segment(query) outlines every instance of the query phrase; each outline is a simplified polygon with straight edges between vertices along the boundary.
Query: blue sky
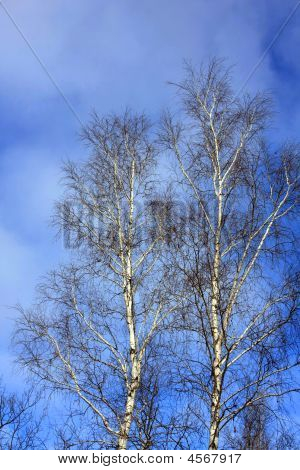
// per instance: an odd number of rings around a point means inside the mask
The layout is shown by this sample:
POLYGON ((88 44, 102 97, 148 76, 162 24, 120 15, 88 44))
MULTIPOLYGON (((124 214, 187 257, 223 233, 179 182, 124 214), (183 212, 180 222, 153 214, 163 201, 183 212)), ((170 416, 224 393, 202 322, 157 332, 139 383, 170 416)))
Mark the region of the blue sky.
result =
MULTIPOLYGON (((235 64, 235 86, 239 88, 270 42, 289 13, 297 2, 293 0, 162 0, 42 0, 3 0, 4 4, 84 123, 93 107, 101 114, 124 109, 128 105, 135 109, 148 111, 154 120, 165 106, 172 106, 174 96, 171 88, 166 85, 167 80, 177 81, 182 77, 182 62, 185 57, 198 64, 212 56, 226 57, 229 64, 235 64)), ((12 388, 20 382, 20 377, 12 372, 12 351, 8 349, 10 333, 16 313, 8 307, 19 302, 28 306, 33 299, 36 282, 43 273, 64 258, 64 251, 61 241, 55 241, 54 232, 48 225, 54 201, 60 194, 60 168, 62 160, 68 158, 80 161, 87 153, 78 138, 79 124, 1 7, 0 8, 0 250, 1 254, 0 275, 0 373, 12 388)), ((273 93, 276 112, 273 139, 299 139, 300 109, 300 62, 298 57, 300 48, 300 6, 247 85, 247 90, 267 89, 273 93)))

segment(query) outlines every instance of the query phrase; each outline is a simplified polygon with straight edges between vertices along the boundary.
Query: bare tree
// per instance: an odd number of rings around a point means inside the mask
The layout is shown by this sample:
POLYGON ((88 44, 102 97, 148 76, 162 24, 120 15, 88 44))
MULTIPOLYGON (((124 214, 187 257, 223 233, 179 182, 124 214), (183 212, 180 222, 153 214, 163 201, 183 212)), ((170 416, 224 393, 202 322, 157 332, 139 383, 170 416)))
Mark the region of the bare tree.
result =
POLYGON ((42 418, 36 419, 36 408, 39 398, 35 396, 32 390, 27 391, 19 396, 14 393, 9 393, 1 383, 0 386, 0 450, 22 450, 44 448, 42 436, 42 418))
POLYGON ((240 416, 240 426, 234 426, 234 434, 227 434, 226 441, 231 448, 245 450, 268 450, 271 446, 271 441, 267 427, 268 415, 267 411, 263 404, 259 402, 244 409, 240 416))
MULTIPOLYGON (((149 345, 175 308, 175 296, 166 296, 164 287, 168 277, 160 258, 162 233, 158 226, 155 234, 149 234, 147 200, 153 189, 154 168, 156 155, 149 123, 146 117, 125 112, 123 116, 111 116, 102 119, 95 114, 90 125, 83 130, 83 138, 91 152, 89 160, 80 166, 68 162, 64 169, 66 193, 58 208, 55 220, 64 231, 66 241, 73 247, 74 256, 70 263, 49 274, 39 288, 39 300, 33 309, 22 312, 16 332, 16 342, 20 351, 20 363, 41 379, 41 383, 55 390, 69 392, 76 400, 78 411, 74 410, 69 427, 71 437, 78 422, 78 416, 88 416, 92 436, 89 443, 87 438, 80 444, 122 449, 133 446, 129 431, 134 433, 136 401, 149 345)), ((72 438, 68 439, 60 435, 66 447, 72 447, 72 438)))
POLYGON ((198 408, 202 410, 202 424, 208 428, 210 450, 218 448, 220 431, 245 409, 269 397, 279 397, 300 389, 293 371, 299 364, 299 342, 295 340, 299 333, 299 277, 296 264, 296 218, 299 208, 299 147, 288 143, 276 151, 265 143, 264 133, 270 117, 270 99, 265 95, 236 97, 232 89, 229 72, 220 61, 213 60, 206 69, 202 69, 198 72, 188 65, 186 80, 176 85, 181 101, 182 114, 178 119, 169 113, 165 113, 160 134, 160 143, 175 156, 179 175, 178 197, 184 199, 187 209, 186 228, 174 242, 172 263, 180 274, 189 296, 180 326, 182 342, 188 342, 190 346, 179 368, 185 391, 198 399, 198 408))
POLYGON ((236 420, 231 427, 233 429, 227 429, 225 435, 225 446, 232 449, 247 450, 290 449, 294 449, 298 447, 297 443, 296 434, 299 426, 278 412, 274 410, 274 403, 269 403, 264 399, 247 407, 241 412, 236 420), (293 431, 295 428, 296 432, 293 431))

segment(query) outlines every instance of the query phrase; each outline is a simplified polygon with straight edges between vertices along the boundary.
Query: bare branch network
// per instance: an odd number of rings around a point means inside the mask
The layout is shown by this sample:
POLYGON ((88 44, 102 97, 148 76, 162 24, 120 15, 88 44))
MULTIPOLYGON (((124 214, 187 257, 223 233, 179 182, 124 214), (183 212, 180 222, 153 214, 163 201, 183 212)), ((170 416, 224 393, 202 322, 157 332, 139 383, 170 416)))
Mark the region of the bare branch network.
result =
POLYGON ((299 145, 290 142, 277 149, 266 141, 265 132, 271 117, 271 102, 267 95, 235 97, 229 72, 220 61, 215 60, 198 71, 187 65, 185 80, 175 85, 181 109, 176 113, 165 112, 157 129, 151 126, 147 117, 130 112, 101 118, 96 113, 81 134, 91 154, 83 164, 67 163, 64 168, 65 195, 57 205, 54 221, 64 235, 65 245, 72 250, 72 261, 48 274, 38 288, 37 302, 30 310, 22 309, 15 335, 20 364, 31 372, 36 384, 69 397, 70 408, 64 426, 57 431, 58 448, 182 449, 207 447, 211 449, 234 445, 246 448, 296 445, 292 439, 283 438, 284 427, 277 426, 281 434, 271 438, 269 423, 282 416, 280 408, 283 398, 299 391, 299 275, 297 263, 298 235, 296 220, 299 214, 299 145), (171 163, 172 171, 161 170, 165 158, 171 163), (168 181, 167 186, 160 183, 159 170, 168 181))

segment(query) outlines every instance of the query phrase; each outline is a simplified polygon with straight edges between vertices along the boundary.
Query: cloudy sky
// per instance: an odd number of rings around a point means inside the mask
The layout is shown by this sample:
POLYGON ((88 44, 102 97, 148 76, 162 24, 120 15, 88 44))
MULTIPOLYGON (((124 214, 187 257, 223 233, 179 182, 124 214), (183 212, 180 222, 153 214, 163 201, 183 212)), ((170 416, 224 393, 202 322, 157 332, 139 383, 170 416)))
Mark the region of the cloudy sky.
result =
POLYGON ((190 59, 197 65, 213 56, 226 58, 229 64, 235 64, 235 87, 241 87, 272 41, 276 40, 247 84, 248 92, 266 88, 274 94, 276 113, 273 136, 285 139, 299 138, 300 112, 300 62, 298 57, 300 48, 300 6, 278 35, 280 28, 298 2, 293 0, 156 0, 0 0, 0 249, 1 253, 0 286, 0 372, 13 387, 21 379, 11 373, 12 351, 8 349, 10 332, 16 313, 9 307, 18 303, 29 305, 34 295, 34 286, 45 271, 59 262, 64 256, 62 241, 55 241, 54 233, 48 224, 54 200, 60 195, 60 169, 62 160, 69 158, 77 160, 85 157, 86 151, 78 139, 80 123, 88 120, 92 107, 101 114, 121 110, 128 106, 138 110, 147 110, 154 120, 164 107, 172 105, 174 97, 166 82, 179 80, 182 76, 182 59, 190 59), (50 75, 74 110, 74 115, 51 80, 50 75), (29 47, 33 49, 46 68, 48 75, 29 47))

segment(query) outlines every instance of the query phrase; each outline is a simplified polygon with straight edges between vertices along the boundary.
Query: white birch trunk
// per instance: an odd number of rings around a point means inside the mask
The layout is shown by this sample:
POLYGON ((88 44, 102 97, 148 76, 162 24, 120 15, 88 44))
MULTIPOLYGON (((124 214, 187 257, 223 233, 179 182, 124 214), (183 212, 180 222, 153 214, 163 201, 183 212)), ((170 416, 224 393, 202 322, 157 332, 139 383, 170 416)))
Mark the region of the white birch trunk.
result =
POLYGON ((139 387, 140 383, 141 359, 138 352, 138 344, 135 325, 134 300, 134 291, 132 283, 133 274, 132 263, 132 232, 134 205, 134 189, 135 167, 135 163, 133 159, 131 169, 130 193, 129 206, 129 221, 128 244, 126 256, 123 258, 124 280, 124 297, 126 310, 127 324, 129 336, 130 357, 131 367, 131 376, 128 384, 127 385, 127 395, 124 418, 121 424, 119 433, 118 446, 119 450, 127 448, 128 440, 134 412, 136 393, 139 387))
MULTIPOLYGON (((140 360, 138 356, 136 332, 135 331, 134 315, 131 279, 129 279, 125 291, 125 299, 127 314, 127 322, 129 334, 131 369, 131 380, 127 387, 127 397, 124 418, 120 428, 118 444, 118 449, 126 449, 134 411, 136 394, 140 384, 140 360)), ((129 265, 128 269, 130 269, 129 265)))
POLYGON ((222 189, 222 183, 219 173, 218 184, 218 191, 217 195, 218 201, 218 216, 215 239, 215 250, 213 266, 212 289, 212 299, 211 316, 212 328, 213 342, 214 358, 212 366, 213 387, 211 400, 209 442, 209 449, 214 450, 218 449, 219 429, 220 405, 221 391, 221 385, 222 381, 221 370, 222 342, 222 332, 219 323, 219 270, 220 266, 221 240, 222 210, 223 210, 222 189))

